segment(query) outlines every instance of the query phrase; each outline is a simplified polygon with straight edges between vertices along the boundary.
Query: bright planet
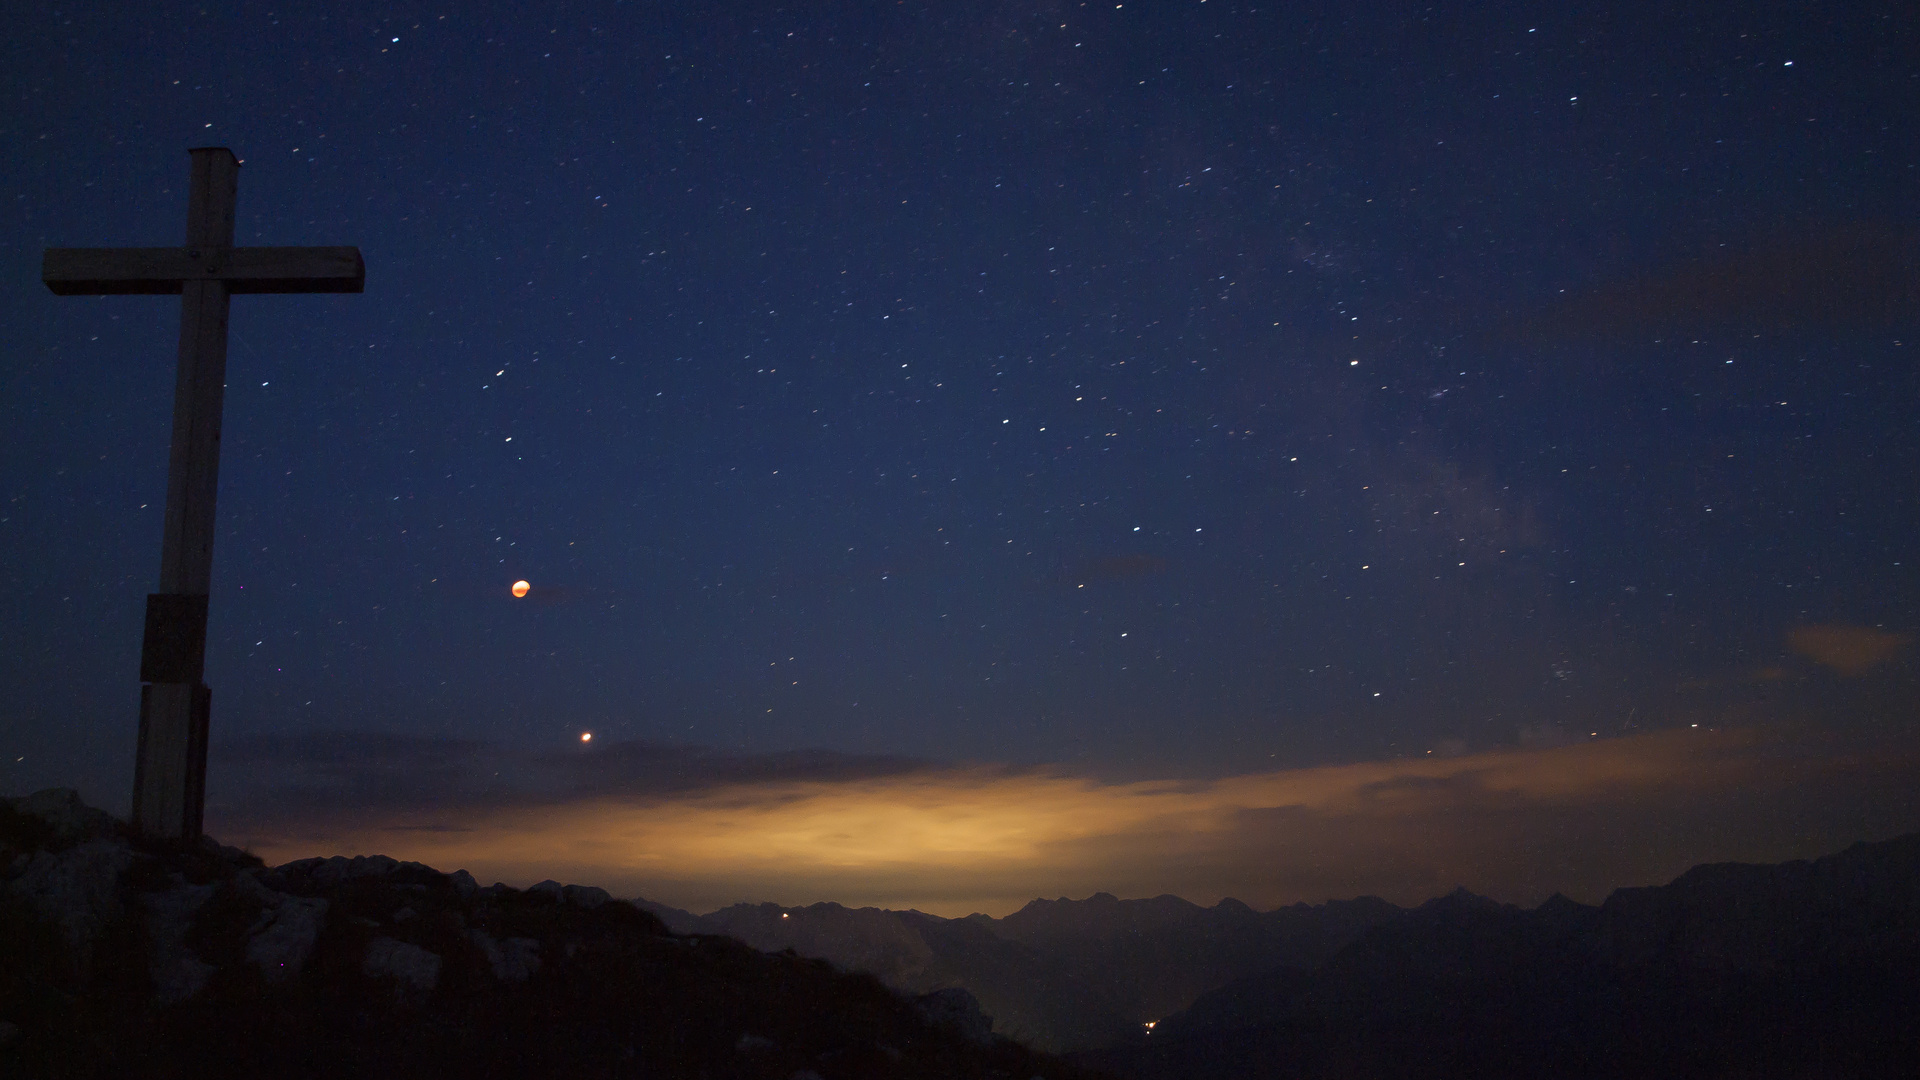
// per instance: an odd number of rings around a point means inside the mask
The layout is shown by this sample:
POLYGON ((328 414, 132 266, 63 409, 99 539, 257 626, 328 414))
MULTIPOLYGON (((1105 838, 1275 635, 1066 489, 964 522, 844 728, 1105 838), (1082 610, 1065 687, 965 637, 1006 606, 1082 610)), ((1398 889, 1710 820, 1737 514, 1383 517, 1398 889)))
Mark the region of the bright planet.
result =
POLYGON ((517 598, 524 597, 530 592, 530 583, 525 580, 518 580, 511 587, 512 595, 517 598))

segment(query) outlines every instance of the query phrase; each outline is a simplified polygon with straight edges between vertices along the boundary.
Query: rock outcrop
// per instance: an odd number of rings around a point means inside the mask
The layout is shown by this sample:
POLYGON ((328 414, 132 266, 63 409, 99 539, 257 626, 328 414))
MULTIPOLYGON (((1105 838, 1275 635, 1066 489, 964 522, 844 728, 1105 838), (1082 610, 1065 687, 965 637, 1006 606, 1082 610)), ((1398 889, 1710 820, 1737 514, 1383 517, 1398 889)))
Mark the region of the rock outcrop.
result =
POLYGON ((546 881, 525 891, 382 856, 310 858, 275 867, 210 841, 182 845, 144 840, 66 791, 0 801, 0 1075, 45 1077, 147 1075, 288 1075, 289 1063, 325 1064, 326 1074, 395 1076, 498 1075, 512 1063, 539 1063, 533 1075, 920 1077, 1075 1076, 1075 1068, 990 1035, 990 1024, 970 996, 917 1003, 867 976, 838 972, 823 962, 761 952, 724 936, 672 934, 657 918, 597 887, 546 881))
POLYGON ((524 982, 540 969, 540 942, 536 939, 519 937, 497 940, 483 930, 469 930, 469 938, 481 952, 495 977, 505 982, 524 982))
POLYGON ((203 990, 215 969, 187 945, 187 937, 200 910, 219 888, 212 884, 195 885, 187 883, 183 875, 170 875, 171 887, 141 897, 151 942, 150 969, 157 997, 162 1003, 169 1004, 189 999, 203 990))
POLYGON ((400 995, 424 995, 438 987, 443 962, 440 956, 412 944, 383 936, 374 938, 366 947, 361 967, 363 973, 371 977, 391 979, 400 995))
POLYGON ((124 841, 113 839, 92 839, 61 850, 38 851, 26 858, 17 877, 8 883, 8 891, 31 906, 56 927, 83 964, 89 958, 94 940, 123 912, 118 882, 137 857, 124 841))

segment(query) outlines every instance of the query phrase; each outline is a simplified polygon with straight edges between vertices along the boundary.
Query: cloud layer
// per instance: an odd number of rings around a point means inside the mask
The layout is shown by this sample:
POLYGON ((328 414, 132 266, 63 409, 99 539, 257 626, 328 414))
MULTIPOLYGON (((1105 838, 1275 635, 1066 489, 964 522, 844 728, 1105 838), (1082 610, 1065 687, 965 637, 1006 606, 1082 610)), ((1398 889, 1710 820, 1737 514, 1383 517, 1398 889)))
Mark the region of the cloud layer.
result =
POLYGON ((1915 755, 1801 732, 1682 730, 1567 745, 1306 768, 1205 780, 1107 782, 1054 769, 964 766, 826 753, 746 754, 630 743, 535 759, 478 743, 345 734, 246 742, 223 749, 216 775, 228 778, 209 809, 210 832, 278 861, 318 854, 382 853, 522 885, 551 876, 701 910, 744 899, 912 907, 947 915, 1008 912, 1036 896, 1176 893, 1205 904, 1231 894, 1258 907, 1372 893, 1409 904, 1458 886, 1528 904, 1559 890, 1591 902, 1615 886, 1664 881, 1700 861, 1796 858, 1920 827, 1915 755))

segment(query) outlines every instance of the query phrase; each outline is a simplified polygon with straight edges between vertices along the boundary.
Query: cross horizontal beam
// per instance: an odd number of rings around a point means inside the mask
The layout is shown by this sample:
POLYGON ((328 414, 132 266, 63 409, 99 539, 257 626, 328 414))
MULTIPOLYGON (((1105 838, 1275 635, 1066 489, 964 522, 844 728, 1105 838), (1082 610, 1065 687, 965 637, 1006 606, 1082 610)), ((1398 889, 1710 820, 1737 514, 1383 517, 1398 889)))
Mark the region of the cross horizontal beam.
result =
POLYGON ((142 687, 133 802, 133 823, 145 836, 190 842, 202 834, 211 692, 203 680, 231 295, 238 293, 364 292, 366 267, 355 247, 235 247, 234 240, 239 159, 226 147, 192 148, 185 243, 175 248, 52 248, 43 255, 43 282, 56 295, 177 294, 182 308, 161 554, 160 591, 149 595, 140 669, 142 687))
POLYGON ((357 247, 297 247, 169 248, 48 248, 43 255, 43 282, 57 295, 179 294, 187 281, 222 281, 230 293, 362 293, 365 285, 365 265, 357 247))

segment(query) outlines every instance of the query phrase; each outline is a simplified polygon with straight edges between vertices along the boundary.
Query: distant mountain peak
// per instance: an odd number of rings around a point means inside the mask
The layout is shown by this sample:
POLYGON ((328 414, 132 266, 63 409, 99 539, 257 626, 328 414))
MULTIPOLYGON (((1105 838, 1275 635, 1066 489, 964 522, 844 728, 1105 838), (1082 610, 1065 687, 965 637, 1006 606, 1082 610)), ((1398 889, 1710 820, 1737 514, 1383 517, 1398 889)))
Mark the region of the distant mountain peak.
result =
POLYGON ((1551 915, 1574 912, 1599 912, 1598 906, 1580 903, 1559 892, 1556 892, 1535 909, 1536 913, 1551 915))
POLYGON ((1499 911, 1512 907, 1474 893, 1462 886, 1457 886, 1451 892, 1427 901, 1414 910, 1419 913, 1438 914, 1499 911))

